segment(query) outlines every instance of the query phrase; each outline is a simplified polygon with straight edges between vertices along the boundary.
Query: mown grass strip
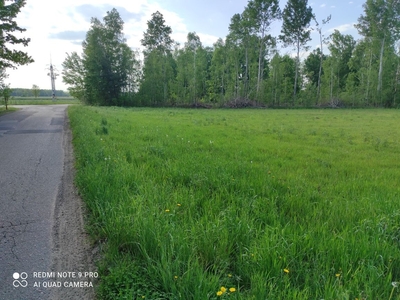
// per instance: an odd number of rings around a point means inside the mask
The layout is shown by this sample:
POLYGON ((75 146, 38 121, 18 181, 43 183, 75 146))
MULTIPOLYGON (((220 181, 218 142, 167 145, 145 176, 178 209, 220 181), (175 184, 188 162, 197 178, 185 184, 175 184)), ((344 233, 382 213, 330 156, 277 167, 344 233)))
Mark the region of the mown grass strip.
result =
POLYGON ((399 110, 232 110, 134 109, 88 107, 69 107, 77 161, 77 184, 90 212, 90 231, 95 240, 103 241, 106 249, 101 268, 102 282, 98 292, 101 299, 219 299, 223 298, 240 299, 386 299, 398 297, 399 293, 391 284, 400 281, 400 172, 399 163, 400 145, 399 110))

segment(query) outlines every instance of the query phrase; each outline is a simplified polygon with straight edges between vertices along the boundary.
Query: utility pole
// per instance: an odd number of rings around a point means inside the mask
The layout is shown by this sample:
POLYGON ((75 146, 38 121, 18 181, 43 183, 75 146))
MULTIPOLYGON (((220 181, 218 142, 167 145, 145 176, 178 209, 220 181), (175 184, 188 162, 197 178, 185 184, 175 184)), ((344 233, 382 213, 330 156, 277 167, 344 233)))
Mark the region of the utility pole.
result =
POLYGON ((50 62, 50 68, 49 66, 50 73, 49 73, 46 75, 50 76, 51 80, 52 94, 52 98, 54 102, 55 100, 55 95, 56 91, 55 86, 55 81, 58 74, 54 72, 58 70, 55 70, 53 67, 52 62, 50 62))

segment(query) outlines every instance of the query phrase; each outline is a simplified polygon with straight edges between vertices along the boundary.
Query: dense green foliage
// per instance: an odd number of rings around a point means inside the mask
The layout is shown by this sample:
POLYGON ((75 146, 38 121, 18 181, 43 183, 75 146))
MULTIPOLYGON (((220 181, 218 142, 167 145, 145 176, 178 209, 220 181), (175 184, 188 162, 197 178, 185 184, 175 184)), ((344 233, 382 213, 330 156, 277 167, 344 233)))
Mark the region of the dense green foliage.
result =
POLYGON ((72 96, 79 98, 88 104, 103 105, 127 105, 125 99, 135 88, 135 82, 132 78, 132 74, 136 72, 134 68, 136 61, 134 57, 134 53, 127 45, 123 36, 123 22, 119 14, 116 9, 111 9, 103 19, 103 23, 96 18, 92 18, 90 30, 87 33, 86 38, 82 45, 83 47, 83 54, 81 58, 76 52, 67 55, 67 59, 63 63, 63 81, 73 86, 69 91, 72 96))
MULTIPOLYGON (((38 90, 34 89, 20 88, 13 88, 12 91, 11 96, 14 97, 52 97, 52 90, 50 89, 41 89, 39 88, 38 90)), ((56 90, 55 92, 55 96, 58 97, 70 97, 69 93, 66 92, 61 90, 56 90)))
POLYGON ((108 299, 201 299, 399 299, 399 289, 394 287, 400 280, 400 208, 399 204, 400 184, 400 135, 398 110, 212 110, 99 108, 83 106, 69 108, 76 154, 77 184, 90 212, 89 230, 96 241, 103 241, 106 250, 100 271, 99 299, 108 299))
POLYGON ((196 32, 190 32, 184 45, 177 44, 171 39, 172 28, 166 24, 162 14, 158 11, 152 15, 142 40, 144 60, 140 63, 139 54, 130 52, 123 40, 121 19, 115 10, 106 17, 110 19, 103 24, 94 18, 83 47, 83 59, 75 53, 69 54, 64 64, 63 80, 71 86, 70 91, 72 95, 91 104, 142 106, 229 106, 239 107, 253 105, 276 107, 344 106, 351 107, 378 106, 383 107, 398 107, 400 103, 399 85, 400 81, 400 6, 397 0, 366 0, 364 11, 355 25, 362 37, 359 41, 336 30, 329 36, 323 36, 322 27, 331 20, 330 16, 318 23, 307 0, 290 0, 281 13, 277 0, 249 0, 243 12, 232 16, 228 34, 225 39, 220 39, 211 47, 204 47, 196 32), (311 26, 319 32, 319 48, 313 50, 304 60, 300 61, 300 51, 309 49, 311 26), (277 20, 282 20, 281 34, 275 37, 271 35, 270 25, 277 20), (293 57, 279 52, 279 43, 297 50, 293 57), (324 53, 324 44, 330 52, 324 53), (111 34, 104 36, 104 29, 111 34), (113 52, 114 48, 121 50, 113 52))
POLYGON ((33 62, 33 59, 26 53, 22 51, 16 50, 11 50, 7 47, 10 45, 16 45, 20 44, 26 47, 31 40, 28 38, 19 38, 14 35, 14 31, 23 32, 26 30, 17 25, 16 21, 14 20, 19 12, 20 12, 21 8, 25 6, 26 2, 25 0, 20 0, 10 1, 11 3, 7 5, 5 4, 6 0, 0 0, 0 69, 15 68, 20 65, 24 65, 33 62))
POLYGON ((31 63, 33 60, 27 53, 19 50, 9 49, 10 45, 19 45, 27 46, 30 41, 30 38, 19 38, 14 35, 14 32, 24 32, 25 30, 17 25, 15 19, 21 8, 25 6, 26 2, 25 0, 16 0, 7 5, 6 6, 5 0, 0 0, 0 96, 4 101, 5 106, 7 110, 8 102, 12 92, 10 86, 3 81, 9 76, 5 73, 7 68, 16 68, 17 66, 24 65, 31 63))

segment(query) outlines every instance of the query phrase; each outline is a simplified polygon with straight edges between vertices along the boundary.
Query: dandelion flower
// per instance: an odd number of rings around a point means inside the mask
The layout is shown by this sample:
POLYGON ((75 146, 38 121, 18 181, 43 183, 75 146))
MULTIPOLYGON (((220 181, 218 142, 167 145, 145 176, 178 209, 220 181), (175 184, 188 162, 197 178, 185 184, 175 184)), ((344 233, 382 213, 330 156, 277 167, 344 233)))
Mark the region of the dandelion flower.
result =
POLYGON ((178 279, 178 276, 175 275, 174 278, 175 280, 178 279))
POLYGON ((229 291, 232 293, 236 291, 237 290, 233 287, 232 287, 228 289, 230 290, 229 291))
POLYGON ((283 271, 288 274, 289 273, 289 269, 285 268, 283 271))
POLYGON ((226 288, 222 286, 220 289, 221 292, 224 293, 225 293, 227 289, 226 288))
POLYGON ((338 273, 334 275, 337 277, 340 277, 341 275, 342 274, 338 273))
POLYGON ((232 277, 232 274, 228 274, 228 277, 232 277))
POLYGON ((179 203, 176 205, 180 207, 182 205, 179 203))
POLYGON ((223 292, 221 291, 219 291, 215 294, 217 294, 217 296, 222 296, 223 292))
POLYGON ((167 213, 171 211, 168 209, 166 209, 165 212, 167 212, 167 213))

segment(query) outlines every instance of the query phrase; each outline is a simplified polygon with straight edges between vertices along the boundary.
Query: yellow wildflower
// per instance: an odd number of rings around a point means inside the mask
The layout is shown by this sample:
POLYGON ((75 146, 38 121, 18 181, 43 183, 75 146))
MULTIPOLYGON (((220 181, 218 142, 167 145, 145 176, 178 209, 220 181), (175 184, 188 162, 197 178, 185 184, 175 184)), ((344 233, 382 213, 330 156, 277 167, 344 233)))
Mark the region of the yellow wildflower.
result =
POLYGON ((289 273, 289 269, 285 268, 283 271, 288 274, 289 273))
POLYGON ((338 273, 334 275, 337 277, 340 277, 341 275, 342 274, 338 273))
POLYGON ((226 288, 222 286, 220 289, 221 292, 224 293, 225 293, 227 289, 226 288))
POLYGON ((219 291, 216 293, 218 297, 219 296, 220 296, 224 293, 221 291, 219 291))
POLYGON ((233 287, 232 287, 228 289, 230 290, 229 291, 232 293, 236 291, 237 290, 233 287))
POLYGON ((170 210, 168 209, 166 209, 165 212, 170 212, 170 210))

